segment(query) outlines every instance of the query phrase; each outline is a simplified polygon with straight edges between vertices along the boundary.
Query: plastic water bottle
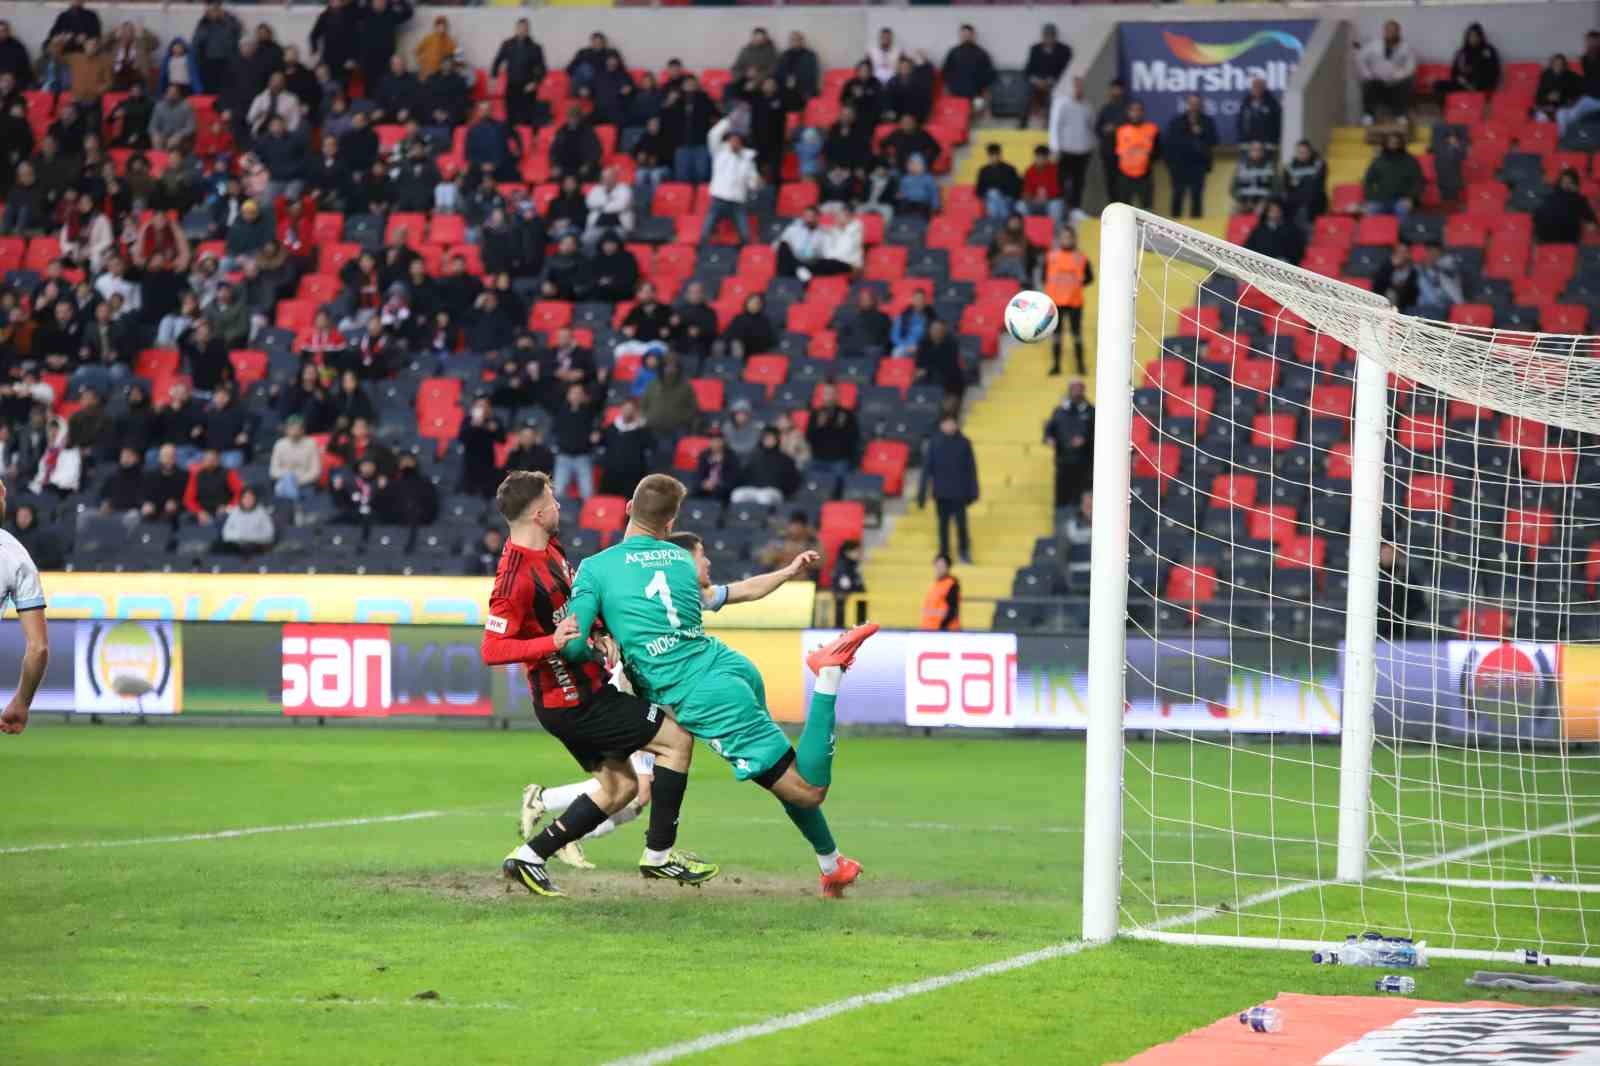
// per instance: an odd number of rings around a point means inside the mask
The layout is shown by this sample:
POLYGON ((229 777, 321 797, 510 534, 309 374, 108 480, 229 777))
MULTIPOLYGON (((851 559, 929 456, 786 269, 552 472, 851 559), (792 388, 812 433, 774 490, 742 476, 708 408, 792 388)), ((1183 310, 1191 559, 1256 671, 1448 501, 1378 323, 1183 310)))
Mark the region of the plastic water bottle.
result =
POLYGON ((1392 993, 1406 995, 1412 994, 1415 990, 1415 980, 1409 976, 1395 975, 1387 975, 1374 982, 1375 991, 1382 993, 1392 993))
POLYGON ((1257 1006, 1240 1013, 1239 1018, 1240 1023, 1255 1032, 1268 1033, 1275 1033, 1282 1030, 1282 1016, 1277 1009, 1265 1006, 1257 1006))
POLYGON ((1548 966, 1552 964, 1551 958, 1547 955, 1542 955, 1537 949, 1527 948, 1522 951, 1524 965, 1533 966, 1543 965, 1548 966))
POLYGON ((1559 884, 1563 883, 1562 878, 1554 874, 1546 873, 1538 876, 1534 881, 1539 884, 1559 884))
POLYGON ((1353 934, 1335 948, 1323 949, 1312 953, 1312 963, 1327 965, 1414 968, 1427 967, 1425 942, 1415 943, 1409 938, 1386 938, 1374 931, 1358 936, 1353 934))

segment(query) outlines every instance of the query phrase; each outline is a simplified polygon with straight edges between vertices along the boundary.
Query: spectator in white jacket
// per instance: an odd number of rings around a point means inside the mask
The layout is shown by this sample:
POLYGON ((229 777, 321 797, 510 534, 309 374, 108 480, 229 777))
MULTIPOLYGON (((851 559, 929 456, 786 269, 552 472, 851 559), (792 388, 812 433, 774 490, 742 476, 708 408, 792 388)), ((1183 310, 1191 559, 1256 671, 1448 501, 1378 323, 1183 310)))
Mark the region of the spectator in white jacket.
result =
POLYGON ((246 116, 248 127, 258 135, 265 132, 271 118, 275 116, 283 118, 286 132, 294 133, 300 130, 303 116, 303 105, 297 96, 287 88, 285 75, 281 71, 272 73, 266 88, 253 99, 246 116))
POLYGON ((851 274, 861 269, 864 262, 864 226, 858 215, 847 208, 836 219, 833 224, 824 228, 818 256, 811 266, 812 273, 819 275, 851 274))
POLYGON ((321 475, 322 458, 317 443, 306 435, 302 418, 298 415, 291 415, 284 422, 285 435, 275 442, 270 455, 269 475, 274 484, 274 495, 279 499, 294 501, 312 493, 321 475))
POLYGON ((584 240, 591 247, 596 246, 603 232, 616 232, 624 241, 634 228, 635 218, 632 187, 621 181, 617 168, 611 165, 602 172, 601 181, 589 190, 585 202, 588 212, 584 240))
POLYGON ((1088 217, 1082 209, 1083 188, 1090 161, 1098 142, 1096 131, 1096 110, 1086 99, 1084 78, 1074 77, 1067 92, 1057 91, 1053 97, 1048 124, 1049 150, 1057 156, 1059 178, 1064 202, 1073 222, 1080 222, 1088 217))
POLYGON ((229 508, 221 530, 221 539, 224 544, 242 553, 253 553, 265 550, 271 546, 275 538, 275 528, 272 518, 265 509, 260 506, 255 491, 246 487, 241 493, 238 504, 229 508))
POLYGON ((1397 21, 1389 20, 1384 25, 1381 38, 1367 42, 1360 47, 1356 56, 1356 65, 1361 82, 1363 125, 1372 125, 1381 112, 1386 112, 1403 125, 1407 123, 1417 62, 1415 54, 1402 38, 1401 27, 1397 21))
POLYGON ((820 253, 824 236, 819 220, 819 213, 816 207, 806 207, 800 217, 790 221, 780 235, 775 247, 777 268, 779 276, 800 278, 807 282, 812 275, 810 267, 820 253))
POLYGON ((732 118, 724 118, 709 130, 707 141, 712 160, 712 172, 710 184, 710 202, 700 238, 703 244, 709 242, 720 219, 727 218, 733 223, 742 245, 751 241, 748 219, 748 203, 760 186, 755 150, 746 147, 744 136, 732 128, 732 118))

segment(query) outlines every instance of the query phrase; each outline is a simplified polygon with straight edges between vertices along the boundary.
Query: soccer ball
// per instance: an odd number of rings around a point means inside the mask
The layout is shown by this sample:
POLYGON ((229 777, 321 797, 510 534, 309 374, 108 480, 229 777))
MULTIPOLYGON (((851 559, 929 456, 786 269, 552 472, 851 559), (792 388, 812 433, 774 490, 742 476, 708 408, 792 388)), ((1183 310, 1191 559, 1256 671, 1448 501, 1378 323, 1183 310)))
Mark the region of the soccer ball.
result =
POLYGON ((1043 293, 1025 290, 1012 297, 1005 310, 1004 320, 1007 332, 1016 340, 1023 343, 1030 343, 1042 340, 1054 332, 1058 322, 1058 313, 1055 303, 1043 293))

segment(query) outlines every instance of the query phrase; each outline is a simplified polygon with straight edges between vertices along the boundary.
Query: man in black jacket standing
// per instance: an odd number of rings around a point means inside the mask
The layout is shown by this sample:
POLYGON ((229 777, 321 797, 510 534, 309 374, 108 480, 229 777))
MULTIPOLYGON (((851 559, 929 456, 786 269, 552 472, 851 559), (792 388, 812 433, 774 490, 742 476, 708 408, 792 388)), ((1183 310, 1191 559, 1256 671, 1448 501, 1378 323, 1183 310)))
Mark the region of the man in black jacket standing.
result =
POLYGON ((1212 167, 1214 150, 1219 140, 1215 122, 1204 112, 1202 99, 1197 93, 1187 97, 1185 110, 1170 121, 1161 138, 1162 152, 1169 169, 1172 183, 1171 218, 1181 219, 1186 198, 1191 202, 1193 218, 1204 214, 1204 189, 1207 175, 1212 167))
POLYGON ((801 98, 808 101, 820 93, 820 64, 816 52, 810 49, 803 34, 797 31, 790 34, 787 47, 779 56, 775 74, 784 90, 794 92, 801 98))
POLYGON ((985 96, 996 79, 996 73, 990 54, 976 42, 975 28, 970 24, 960 26, 960 42, 947 53, 942 66, 943 83, 946 91, 957 97, 970 100, 975 111, 983 106, 985 96))
POLYGON ((935 501, 939 536, 940 555, 949 556, 949 525, 955 522, 961 563, 972 564, 971 548, 966 509, 979 498, 979 483, 974 450, 969 439, 961 432, 955 415, 947 412, 940 421, 939 430, 927 444, 918 496, 918 507, 924 509, 930 488, 935 501))
POLYGON ((361 44, 361 11, 352 0, 329 0, 328 6, 317 17, 309 36, 309 43, 312 49, 328 67, 334 78, 343 83, 348 81, 349 74, 355 67, 361 44))
POLYGON ((531 38, 529 21, 524 18, 516 21, 514 35, 502 43, 491 65, 490 74, 491 79, 503 72, 506 78, 505 95, 507 118, 513 126, 537 124, 537 93, 547 70, 542 46, 531 38))
POLYGON ((1054 445, 1055 454, 1054 503, 1056 508, 1070 507, 1079 500, 1083 491, 1091 485, 1095 426, 1095 409, 1087 400, 1083 381, 1073 381, 1058 407, 1044 427, 1043 440, 1054 445))
POLYGON ((413 10, 410 0, 370 0, 370 5, 359 22, 360 34, 359 62, 369 94, 375 91, 378 84, 388 71, 391 57, 395 55, 400 27, 412 18, 413 10))
POLYGON ((1071 47, 1058 41, 1056 24, 1047 22, 1042 28, 1041 40, 1030 47, 1023 73, 1030 87, 1030 100, 1019 122, 1018 129, 1026 129, 1035 110, 1043 109, 1048 120, 1050 99, 1056 83, 1070 64, 1073 53, 1071 47))
POLYGON ((1241 144, 1259 142, 1265 145, 1272 156, 1276 158, 1282 133, 1282 110, 1279 101, 1270 94, 1263 78, 1254 78, 1246 94, 1241 98, 1237 120, 1238 132, 1237 142, 1241 144))
POLYGON ((1095 121, 1107 195, 1115 198, 1118 171, 1116 151, 1116 131, 1125 122, 1128 102, 1125 83, 1118 78, 1109 83, 1107 100, 1101 107, 1095 121))

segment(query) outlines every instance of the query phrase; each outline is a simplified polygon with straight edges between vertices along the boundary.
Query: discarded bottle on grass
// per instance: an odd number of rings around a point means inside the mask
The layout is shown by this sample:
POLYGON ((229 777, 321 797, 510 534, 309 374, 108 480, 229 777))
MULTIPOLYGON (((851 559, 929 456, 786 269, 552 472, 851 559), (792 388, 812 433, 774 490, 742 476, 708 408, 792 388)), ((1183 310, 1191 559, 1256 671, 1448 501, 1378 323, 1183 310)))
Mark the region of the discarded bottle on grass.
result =
POLYGON ((1255 1032, 1274 1033, 1279 1032, 1282 1028, 1282 1016, 1277 1009, 1265 1006, 1257 1006, 1240 1013, 1239 1022, 1255 1032))
POLYGON ((1387 975, 1374 982, 1375 991, 1382 993, 1389 993, 1407 995, 1412 994, 1416 987, 1415 980, 1409 976, 1397 975, 1387 975))
POLYGON ((1369 932, 1360 936, 1350 935, 1337 947, 1312 952, 1312 961, 1317 964, 1353 966, 1416 968, 1427 966, 1425 942, 1417 943, 1408 938, 1398 937, 1387 938, 1375 932, 1369 932))
POLYGON ((1527 948, 1522 951, 1524 965, 1533 966, 1543 965, 1548 966, 1552 964, 1551 958, 1547 955, 1542 955, 1537 949, 1527 948))

